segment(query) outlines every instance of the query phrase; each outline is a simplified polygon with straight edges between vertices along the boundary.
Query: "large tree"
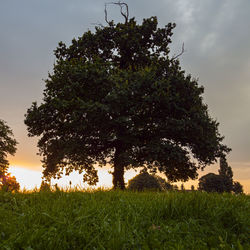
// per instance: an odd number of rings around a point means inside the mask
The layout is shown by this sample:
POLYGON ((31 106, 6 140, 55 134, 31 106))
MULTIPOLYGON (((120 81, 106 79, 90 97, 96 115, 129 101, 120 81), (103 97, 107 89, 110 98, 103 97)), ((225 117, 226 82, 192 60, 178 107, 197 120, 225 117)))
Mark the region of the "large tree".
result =
POLYGON ((198 85, 197 81, 185 73, 180 66, 178 56, 170 57, 169 45, 175 24, 171 23, 162 28, 158 28, 157 18, 153 17, 143 20, 142 24, 138 24, 134 18, 129 19, 127 14, 122 13, 125 18, 125 22, 116 24, 112 21, 107 21, 107 26, 97 26, 94 32, 88 31, 77 39, 73 39, 71 45, 67 47, 62 41, 55 51, 56 61, 54 65, 53 72, 49 74, 44 92, 43 102, 38 105, 35 101, 26 113, 25 123, 28 127, 29 136, 40 136, 38 146, 43 157, 44 176, 48 178, 61 176, 64 169, 67 175, 74 170, 84 173, 84 180, 93 185, 98 181, 96 167, 108 165, 113 168, 113 183, 114 187, 124 188, 124 171, 130 168, 144 167, 151 172, 163 172, 170 181, 193 179, 197 177, 197 170, 214 161, 229 150, 222 142, 223 138, 218 131, 218 122, 209 116, 207 106, 202 100, 203 87, 198 85))

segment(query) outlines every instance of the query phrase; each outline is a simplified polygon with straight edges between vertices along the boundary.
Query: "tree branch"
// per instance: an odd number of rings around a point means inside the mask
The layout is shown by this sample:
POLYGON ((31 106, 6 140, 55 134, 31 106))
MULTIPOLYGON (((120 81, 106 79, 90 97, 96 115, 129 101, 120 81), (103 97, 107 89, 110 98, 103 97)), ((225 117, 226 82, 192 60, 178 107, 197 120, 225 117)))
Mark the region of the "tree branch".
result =
POLYGON ((174 60, 178 58, 180 56, 185 52, 184 46, 184 42, 183 41, 182 48, 181 52, 177 55, 173 57, 172 56, 172 60, 174 60))
POLYGON ((106 23, 110 24, 109 23, 107 17, 107 4, 109 3, 105 3, 105 7, 104 11, 105 15, 105 19, 106 23))
POLYGON ((129 12, 128 6, 127 3, 126 3, 119 1, 117 2, 113 2, 105 3, 105 7, 104 11, 105 15, 105 20, 109 25, 109 22, 107 16, 107 6, 108 4, 112 4, 120 6, 120 11, 121 15, 125 18, 125 23, 127 23, 128 22, 129 12), (123 7, 125 6, 126 8, 126 12, 123 12, 123 7))

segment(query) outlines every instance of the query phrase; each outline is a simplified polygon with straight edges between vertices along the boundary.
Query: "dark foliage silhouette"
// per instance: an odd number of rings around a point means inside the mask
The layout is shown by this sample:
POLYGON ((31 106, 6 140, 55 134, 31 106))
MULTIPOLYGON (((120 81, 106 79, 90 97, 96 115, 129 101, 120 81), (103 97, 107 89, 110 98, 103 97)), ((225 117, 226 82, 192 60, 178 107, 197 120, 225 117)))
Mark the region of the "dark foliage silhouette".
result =
POLYGON ((209 192, 220 192, 218 193, 227 192, 233 192, 237 194, 242 193, 243 193, 243 189, 242 185, 238 182, 234 182, 233 179, 233 173, 232 169, 228 164, 226 159, 224 156, 220 158, 220 165, 219 174, 210 173, 201 177, 199 180, 199 185, 198 190, 203 190, 209 192))
POLYGON ((4 121, 0 119, 0 189, 7 191, 18 191, 20 187, 19 183, 17 182, 15 177, 13 177, 8 173, 9 163, 7 159, 8 154, 13 155, 15 154, 16 150, 17 141, 13 138, 13 134, 11 129, 9 127, 4 121))
POLYGON ((39 106, 35 101, 27 112, 25 120, 29 136, 40 136, 38 146, 43 159, 44 176, 48 179, 52 177, 60 177, 65 169, 67 175, 74 170, 83 173, 83 180, 90 184, 95 184, 98 180, 96 166, 113 166, 113 186, 125 189, 124 173, 127 169, 140 167, 144 167, 150 172, 158 171, 165 174, 170 181, 194 179, 197 177, 197 170, 216 161, 216 158, 228 152, 228 148, 222 144, 223 137, 218 132, 218 122, 209 117, 207 105, 203 103, 202 95, 204 90, 190 75, 186 75, 180 66, 178 56, 170 57, 169 45, 175 24, 171 23, 162 28, 158 28, 157 18, 153 17, 143 20, 142 24, 138 24, 134 18, 128 18, 128 13, 123 13, 126 17, 125 23, 116 23, 107 20, 108 26, 99 25, 94 32, 88 31, 77 39, 73 39, 71 45, 67 47, 62 41, 55 51, 56 60, 53 71, 49 74, 44 92, 43 101, 39 106), (197 159, 197 165, 192 161, 191 157, 197 159))
POLYGON ((128 189, 131 190, 137 191, 150 190, 159 190, 163 191, 172 190, 172 185, 169 183, 164 179, 159 176, 155 175, 150 175, 150 174, 146 172, 143 172, 141 173, 130 180, 129 179, 128 185, 128 189))

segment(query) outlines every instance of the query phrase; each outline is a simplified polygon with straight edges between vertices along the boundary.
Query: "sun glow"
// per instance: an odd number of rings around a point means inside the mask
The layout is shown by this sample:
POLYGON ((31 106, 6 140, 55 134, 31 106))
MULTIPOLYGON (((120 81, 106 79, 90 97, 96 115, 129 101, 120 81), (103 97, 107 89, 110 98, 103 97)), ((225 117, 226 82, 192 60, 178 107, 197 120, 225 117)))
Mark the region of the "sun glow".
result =
POLYGON ((37 171, 25 168, 26 167, 16 166, 10 166, 9 169, 10 174, 16 177, 17 182, 19 182, 21 190, 22 189, 26 189, 28 190, 33 189, 40 186, 42 178, 42 173, 39 171, 37 171))
MULTIPOLYGON (((66 189, 66 188, 73 187, 71 188, 77 187, 81 189, 84 188, 96 188, 100 187, 105 188, 112 188, 112 174, 109 173, 110 169, 104 168, 98 168, 99 181, 96 186, 91 187, 82 181, 82 175, 78 174, 78 172, 74 172, 67 176, 64 175, 61 179, 53 179, 51 182, 52 185, 58 184, 58 187, 66 189)), ((37 167, 32 170, 23 166, 14 165, 9 167, 9 171, 12 176, 15 176, 17 181, 20 185, 21 190, 25 189, 26 190, 31 190, 35 188, 39 188, 41 184, 42 178, 42 171, 41 167, 37 167), (41 169, 39 170, 35 170, 34 169, 41 169)), ((179 182, 174 183, 179 187, 184 184, 185 189, 191 189, 191 185, 194 185, 195 189, 197 188, 198 184, 198 180, 191 180, 185 183, 179 182)), ((131 169, 125 172, 124 178, 126 183, 132 178, 140 172, 131 169)), ((241 180, 237 178, 243 186, 244 192, 249 195, 250 191, 250 184, 249 186, 250 181, 249 179, 241 180)), ((199 177, 205 174, 210 171, 200 173, 199 177)), ((159 175, 163 177, 163 175, 159 175)), ((212 171, 215 172, 217 171, 212 171)))
MULTIPOLYGON (((9 171, 12 175, 16 177, 17 182, 21 183, 20 184, 21 189, 31 190, 35 188, 39 188, 41 184, 42 178, 42 171, 39 171, 28 169, 22 166, 18 166, 14 165, 16 166, 10 166, 9 171)), ((51 182, 52 185, 58 184, 58 187, 65 188, 69 188, 71 182, 71 187, 87 188, 90 187, 90 186, 82 182, 82 176, 78 172, 74 172, 69 175, 70 176, 65 176, 65 175, 60 179, 53 179, 51 182)), ((112 186, 112 174, 110 174, 108 169, 106 169, 98 168, 98 173, 99 181, 96 186, 93 187, 95 188, 100 187, 107 188, 111 188, 112 186)), ((125 173, 124 177, 126 182, 130 179, 134 177, 138 173, 133 170, 130 170, 125 173)))

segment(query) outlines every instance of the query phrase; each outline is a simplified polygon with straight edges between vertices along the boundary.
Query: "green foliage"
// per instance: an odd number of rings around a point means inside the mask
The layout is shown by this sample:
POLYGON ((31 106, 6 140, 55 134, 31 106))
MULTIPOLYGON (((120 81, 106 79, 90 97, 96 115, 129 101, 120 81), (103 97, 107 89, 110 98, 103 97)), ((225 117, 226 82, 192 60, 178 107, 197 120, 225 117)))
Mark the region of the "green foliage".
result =
POLYGON ((181 192, 139 192, 141 193, 112 191, 104 192, 62 192, 48 192, 22 193, 12 194, 0 192, 0 249, 106 249, 249 249, 250 203, 249 196, 245 195, 215 194, 196 192, 185 193, 181 192))
POLYGON ((28 128, 29 136, 40 136, 38 147, 43 158, 44 176, 48 178, 55 177, 60 177, 64 170, 68 174, 74 170, 84 173, 84 181, 94 185, 98 180, 95 164, 102 166, 110 165, 114 168, 113 177, 113 183, 115 187, 125 188, 123 175, 125 170, 131 168, 144 167, 151 171, 158 171, 165 174, 170 181, 185 180, 196 178, 198 169, 214 162, 217 158, 230 150, 222 143, 223 138, 218 131, 218 122, 209 116, 207 105, 203 103, 202 95, 204 90, 190 75, 186 75, 180 66, 178 59, 169 57, 172 32, 175 24, 170 23, 162 28, 158 28, 157 17, 153 17, 143 20, 142 24, 138 24, 133 17, 125 23, 118 23, 110 22, 107 27, 97 27, 94 33, 87 31, 81 37, 72 40, 72 44, 68 47, 61 41, 55 51, 56 61, 53 72, 48 75, 43 101, 39 106, 35 101, 26 113, 25 123, 28 128), (198 165, 191 161, 191 157, 197 159, 198 165))

